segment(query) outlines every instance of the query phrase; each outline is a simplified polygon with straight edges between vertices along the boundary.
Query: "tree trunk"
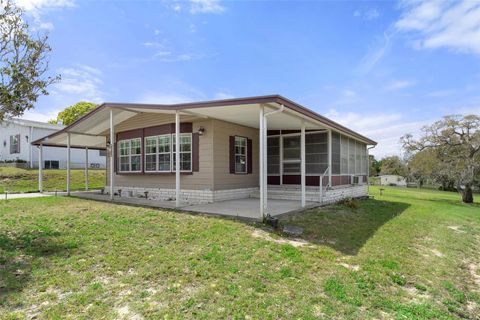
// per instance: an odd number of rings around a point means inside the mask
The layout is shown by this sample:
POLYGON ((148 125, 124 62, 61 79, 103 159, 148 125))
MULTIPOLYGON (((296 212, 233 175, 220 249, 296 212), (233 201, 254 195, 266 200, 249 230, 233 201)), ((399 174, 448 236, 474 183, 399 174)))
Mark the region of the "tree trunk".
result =
POLYGON ((473 203, 473 194, 472 189, 470 184, 466 184, 464 189, 462 191, 462 199, 463 203, 473 203))

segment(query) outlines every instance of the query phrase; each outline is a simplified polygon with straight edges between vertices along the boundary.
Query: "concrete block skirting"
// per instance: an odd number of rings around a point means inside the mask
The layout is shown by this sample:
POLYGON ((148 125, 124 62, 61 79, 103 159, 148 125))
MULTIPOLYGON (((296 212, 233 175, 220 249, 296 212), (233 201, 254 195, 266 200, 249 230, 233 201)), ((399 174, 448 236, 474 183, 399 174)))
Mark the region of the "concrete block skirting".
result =
MULTIPOLYGON (((247 188, 224 190, 181 190, 181 202, 191 204, 202 204, 228 200, 232 200, 250 198, 259 198, 259 188, 254 188, 247 188)), ((175 201, 175 189, 150 188, 130 187, 125 187, 119 186, 114 188, 114 193, 122 197, 139 198, 146 198, 150 200, 167 201, 175 201)), ((321 203, 326 204, 334 203, 346 198, 354 198, 366 196, 368 193, 368 189, 367 185, 357 185, 355 186, 347 186, 337 187, 325 191, 321 203)), ((269 186, 268 193, 268 198, 276 200, 290 200, 299 201, 301 196, 300 189, 290 187, 284 188, 280 186, 269 186)), ((313 202, 320 202, 320 197, 318 188, 308 188, 306 192, 306 201, 313 202)), ((107 193, 109 188, 106 188, 107 193)))
MULTIPOLYGON (((243 188, 241 189, 219 190, 214 191, 210 190, 181 190, 180 195, 180 201, 185 203, 194 204, 199 204, 210 203, 220 201, 239 199, 250 198, 253 193, 258 192, 258 188, 243 188)), ((114 188, 114 193, 119 195, 122 197, 145 198, 150 200, 167 201, 175 201, 176 194, 175 189, 149 188, 131 187, 125 187, 119 186, 114 188)), ((107 194, 108 192, 108 188, 106 188, 107 194)))

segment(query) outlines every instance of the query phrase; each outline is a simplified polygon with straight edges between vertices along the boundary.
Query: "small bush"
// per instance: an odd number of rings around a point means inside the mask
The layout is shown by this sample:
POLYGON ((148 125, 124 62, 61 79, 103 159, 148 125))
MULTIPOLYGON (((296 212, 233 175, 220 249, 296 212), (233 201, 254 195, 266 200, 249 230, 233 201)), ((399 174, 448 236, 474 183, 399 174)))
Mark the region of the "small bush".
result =
POLYGON ((359 204, 360 205, 358 200, 353 198, 348 198, 344 199, 339 203, 347 207, 352 209, 356 209, 359 208, 359 204))

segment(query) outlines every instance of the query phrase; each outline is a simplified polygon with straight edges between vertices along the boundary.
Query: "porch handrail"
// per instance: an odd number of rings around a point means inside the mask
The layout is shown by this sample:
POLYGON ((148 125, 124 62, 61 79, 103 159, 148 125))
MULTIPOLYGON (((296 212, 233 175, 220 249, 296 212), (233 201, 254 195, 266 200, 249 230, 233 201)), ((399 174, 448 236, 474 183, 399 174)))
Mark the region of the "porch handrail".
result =
MULTIPOLYGON (((326 175, 329 170, 329 168, 328 166, 322 175, 320 175, 319 184, 319 197, 320 195, 319 202, 322 203, 323 203, 323 179, 325 175, 326 175)), ((328 188, 329 184, 328 183, 326 187, 328 188)))

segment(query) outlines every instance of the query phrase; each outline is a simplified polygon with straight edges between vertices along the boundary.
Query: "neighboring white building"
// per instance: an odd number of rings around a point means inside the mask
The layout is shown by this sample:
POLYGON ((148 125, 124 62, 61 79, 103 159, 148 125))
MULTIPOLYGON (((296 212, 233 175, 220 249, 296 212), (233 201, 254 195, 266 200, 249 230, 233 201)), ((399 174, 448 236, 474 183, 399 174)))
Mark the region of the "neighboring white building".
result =
MULTIPOLYGON (((29 168, 38 168, 38 156, 39 154, 38 147, 31 145, 31 142, 63 129, 65 126, 21 119, 11 119, 0 123, 0 162, 7 160, 25 160, 29 168)), ((65 148, 53 147, 45 147, 43 149, 43 168, 50 169, 61 169, 66 168, 67 153, 65 148)), ((104 151, 94 150, 88 150, 88 160, 90 168, 105 168, 105 156, 104 151)), ((71 168, 84 168, 85 165, 86 153, 85 149, 71 149, 71 168)))
POLYGON ((406 179, 404 177, 397 175, 382 175, 378 177, 380 178, 380 185, 385 186, 397 186, 406 187, 407 185, 406 179))

